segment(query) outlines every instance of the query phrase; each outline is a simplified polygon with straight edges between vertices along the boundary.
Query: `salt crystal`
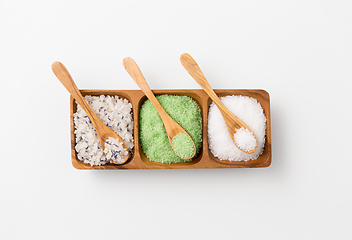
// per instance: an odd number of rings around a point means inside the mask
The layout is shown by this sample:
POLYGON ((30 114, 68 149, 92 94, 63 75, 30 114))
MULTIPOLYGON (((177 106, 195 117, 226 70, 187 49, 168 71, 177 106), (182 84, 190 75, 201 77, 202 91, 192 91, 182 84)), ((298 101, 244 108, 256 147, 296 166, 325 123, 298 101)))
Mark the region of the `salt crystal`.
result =
POLYGON ((257 144, 256 138, 255 137, 252 132, 249 131, 249 130, 242 127, 240 129, 236 129, 236 133, 234 135, 234 139, 237 146, 241 149, 248 152, 249 151, 254 150, 257 144))
POLYGON ((208 143, 210 151, 213 155, 221 160, 238 161, 245 161, 257 159, 264 151, 266 126, 266 118, 263 109, 260 104, 256 99, 247 96, 235 95, 222 97, 220 99, 228 109, 240 119, 252 130, 258 141, 258 149, 253 153, 249 154, 242 151, 234 144, 228 130, 224 120, 217 106, 213 103, 210 105, 208 113, 208 143))

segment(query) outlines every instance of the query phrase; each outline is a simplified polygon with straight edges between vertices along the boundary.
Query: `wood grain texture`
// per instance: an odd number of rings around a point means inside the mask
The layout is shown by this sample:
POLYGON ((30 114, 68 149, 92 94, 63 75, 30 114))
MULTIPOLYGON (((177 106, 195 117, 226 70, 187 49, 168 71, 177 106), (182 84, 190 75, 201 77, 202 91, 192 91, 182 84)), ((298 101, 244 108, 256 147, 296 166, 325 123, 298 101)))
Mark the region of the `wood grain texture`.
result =
MULTIPOLYGON (((103 149, 105 149, 105 141, 110 137, 117 139, 122 143, 124 148, 128 151, 126 145, 122 139, 114 132, 102 122, 100 120, 94 113, 90 108, 81 94, 68 71, 62 63, 58 62, 54 62, 52 65, 52 69, 55 75, 68 91, 71 95, 78 103, 83 109, 86 113, 90 119, 97 133, 100 142, 103 149)), ((127 156, 123 163, 127 161, 128 155, 127 156)), ((116 164, 123 164, 121 163, 113 162, 116 164)))
POLYGON ((240 119, 236 116, 223 104, 210 85, 204 75, 200 68, 194 59, 188 54, 184 52, 180 58, 181 63, 187 71, 193 78, 203 89, 214 102, 220 111, 224 119, 229 132, 232 139, 236 146, 242 151, 249 154, 254 153, 257 149, 258 145, 258 141, 255 135, 251 129, 240 119), (256 142, 256 147, 249 151, 244 150, 240 148, 237 144, 235 140, 236 129, 240 129, 242 127, 249 130, 255 138, 256 142))
POLYGON ((183 159, 188 160, 194 157, 196 153, 196 147, 193 140, 185 130, 175 121, 168 115, 164 109, 160 104, 151 90, 148 85, 143 75, 135 61, 131 58, 128 57, 123 60, 123 64, 126 70, 132 78, 151 102, 156 109, 160 116, 163 122, 170 144, 176 155, 183 159), (194 150, 192 155, 190 157, 186 158, 181 157, 178 153, 174 148, 172 139, 181 132, 189 137, 188 138, 192 141, 194 150))
POLYGON ((212 102, 211 98, 202 90, 198 89, 162 90, 152 90, 155 95, 169 94, 174 95, 183 95, 188 96, 195 100, 201 109, 203 132, 202 145, 199 154, 190 162, 171 164, 165 164, 153 162, 146 157, 141 148, 139 137, 139 127, 138 123, 140 106, 148 99, 141 90, 82 90, 80 91, 83 96, 88 95, 98 96, 101 95, 116 95, 130 101, 132 105, 134 128, 133 132, 134 136, 134 147, 132 157, 125 163, 120 165, 110 164, 99 166, 91 166, 80 161, 77 157, 75 149, 75 140, 73 114, 76 112, 77 106, 71 95, 70 104, 71 140, 71 146, 72 164, 76 169, 107 170, 130 169, 190 169, 213 168, 257 168, 270 166, 272 158, 271 135, 270 100, 269 94, 264 90, 219 89, 214 91, 219 97, 231 95, 242 95, 252 97, 258 100, 262 107, 267 120, 266 123, 266 139, 264 151, 256 160, 244 161, 225 161, 213 156, 208 146, 207 126, 208 112, 209 107, 212 102))

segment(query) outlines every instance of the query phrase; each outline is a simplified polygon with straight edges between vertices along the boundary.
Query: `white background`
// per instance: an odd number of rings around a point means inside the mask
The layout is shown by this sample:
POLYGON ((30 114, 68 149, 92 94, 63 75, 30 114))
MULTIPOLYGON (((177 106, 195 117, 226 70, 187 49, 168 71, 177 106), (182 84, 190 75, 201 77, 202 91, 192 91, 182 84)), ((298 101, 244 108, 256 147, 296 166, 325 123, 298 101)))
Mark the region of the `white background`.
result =
POLYGON ((352 29, 351 1, 296 0, 292 1, 268 0, 228 1, 188 0, 169 1, 153 0, 106 0, 94 1, 0 0, 0 98, 1 102, 0 239, 301 239, 351 239, 351 166, 351 129, 352 29), (198 62, 213 88, 236 89, 264 89, 270 93, 271 102, 273 158, 271 167, 262 169, 145 170, 119 171, 82 171, 74 169, 71 164, 70 147, 69 94, 51 72, 51 65, 56 59, 64 63, 81 89, 139 89, 122 67, 123 58, 129 56, 135 58, 152 89, 200 89, 180 64, 179 57, 184 52, 190 53, 198 62))

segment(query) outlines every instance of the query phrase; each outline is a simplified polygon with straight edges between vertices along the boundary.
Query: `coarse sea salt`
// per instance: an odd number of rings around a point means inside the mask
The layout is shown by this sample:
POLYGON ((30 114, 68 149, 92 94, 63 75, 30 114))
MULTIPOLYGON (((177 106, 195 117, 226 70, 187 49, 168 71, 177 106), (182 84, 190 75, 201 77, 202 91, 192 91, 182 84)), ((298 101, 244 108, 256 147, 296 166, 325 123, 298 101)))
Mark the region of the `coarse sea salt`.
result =
POLYGON ((237 146, 241 149, 248 152, 249 151, 254 150, 257 144, 256 138, 255 137, 252 132, 249 131, 249 130, 242 127, 240 129, 236 129, 236 133, 234 135, 234 139, 237 146))
POLYGON ((253 153, 249 154, 242 151, 234 144, 228 130, 224 120, 217 106, 213 103, 210 105, 208 115, 208 142, 210 151, 213 155, 221 160, 238 161, 245 161, 257 159, 264 151, 266 126, 266 118, 263 109, 260 104, 256 99, 247 96, 237 95, 221 97, 220 99, 228 109, 240 119, 252 130, 256 137, 258 142, 258 149, 253 153))
MULTIPOLYGON (((102 95, 98 96, 92 96, 88 95, 84 97, 87 103, 92 110, 102 122, 119 135, 126 145, 128 150, 128 154, 132 155, 132 150, 134 146, 133 131, 132 106, 128 100, 120 98, 117 96, 102 95)), ((76 140, 75 150, 76 150, 78 159, 92 166, 97 165, 103 165, 110 162, 106 154, 113 158, 116 157, 116 161, 121 161, 120 158, 125 159, 126 156, 124 151, 118 152, 120 149, 119 144, 113 141, 118 147, 113 145, 107 148, 105 154, 101 145, 94 127, 91 121, 85 112, 77 102, 77 111, 73 114, 76 140), (119 157, 114 155, 122 155, 119 157)))

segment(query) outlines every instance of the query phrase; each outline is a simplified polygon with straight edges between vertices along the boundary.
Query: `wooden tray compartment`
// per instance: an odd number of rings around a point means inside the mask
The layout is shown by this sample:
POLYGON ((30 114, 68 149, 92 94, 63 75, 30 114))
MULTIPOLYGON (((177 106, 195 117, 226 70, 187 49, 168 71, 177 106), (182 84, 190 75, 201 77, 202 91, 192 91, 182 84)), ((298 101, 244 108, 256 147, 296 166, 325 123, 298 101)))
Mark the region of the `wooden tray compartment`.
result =
POLYGON ((142 90, 80 90, 83 96, 88 95, 96 96, 103 95, 116 95, 129 101, 132 105, 134 128, 133 132, 134 142, 134 147, 132 157, 125 163, 121 165, 109 164, 101 166, 91 166, 82 162, 77 158, 77 154, 75 150, 75 139, 73 113, 75 113, 77 108, 75 101, 71 96, 70 102, 71 140, 71 145, 72 165, 78 169, 176 169, 219 168, 247 168, 268 167, 271 163, 271 132, 270 109, 270 101, 269 94, 264 90, 242 90, 224 89, 214 90, 218 96, 237 95, 242 95, 252 97, 258 100, 264 110, 264 113, 267 119, 266 140, 264 151, 256 160, 244 161, 223 161, 213 156, 208 147, 207 128, 208 109, 212 101, 204 91, 199 89, 184 89, 180 90, 152 90, 155 95, 167 94, 174 95, 185 95, 190 97, 197 102, 201 110, 203 130, 203 139, 201 148, 198 156, 189 162, 172 164, 164 164, 151 161, 146 157, 141 148, 139 138, 139 111, 141 106, 147 99, 142 90))

